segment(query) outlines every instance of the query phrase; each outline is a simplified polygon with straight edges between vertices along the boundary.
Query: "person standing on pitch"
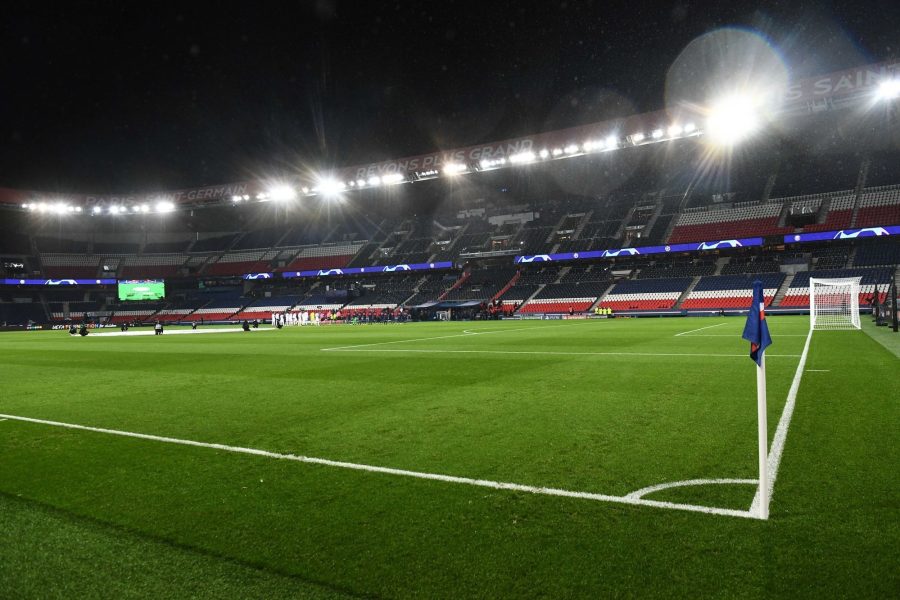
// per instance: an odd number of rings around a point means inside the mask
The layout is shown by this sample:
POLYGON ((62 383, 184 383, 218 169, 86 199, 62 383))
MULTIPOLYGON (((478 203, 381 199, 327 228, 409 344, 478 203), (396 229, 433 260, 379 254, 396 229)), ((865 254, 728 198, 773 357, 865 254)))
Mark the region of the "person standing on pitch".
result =
POLYGON ((154 331, 155 335, 162 335, 163 331, 163 327, 161 321, 157 320, 154 327, 154 331))

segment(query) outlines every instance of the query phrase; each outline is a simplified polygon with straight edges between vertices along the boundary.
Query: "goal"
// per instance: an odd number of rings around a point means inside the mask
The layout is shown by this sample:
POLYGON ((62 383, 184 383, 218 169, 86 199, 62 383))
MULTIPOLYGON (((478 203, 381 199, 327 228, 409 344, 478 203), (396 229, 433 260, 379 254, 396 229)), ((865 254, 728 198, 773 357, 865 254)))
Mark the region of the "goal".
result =
POLYGON ((813 330, 836 330, 861 329, 859 310, 860 277, 835 279, 810 279, 810 325, 813 330))

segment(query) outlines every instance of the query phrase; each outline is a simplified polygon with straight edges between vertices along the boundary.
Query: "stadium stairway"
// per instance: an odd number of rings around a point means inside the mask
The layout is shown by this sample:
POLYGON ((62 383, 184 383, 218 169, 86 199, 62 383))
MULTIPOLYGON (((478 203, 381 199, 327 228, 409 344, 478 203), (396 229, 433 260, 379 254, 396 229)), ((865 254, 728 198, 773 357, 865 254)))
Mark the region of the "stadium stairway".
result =
POLYGON ((862 162, 854 192, 854 196, 855 200, 851 219, 850 223, 850 227, 856 227, 858 216, 862 202, 863 190, 866 185, 870 163, 870 159, 866 158, 862 162))
POLYGON ((507 282, 505 286, 500 289, 490 300, 491 302, 495 301, 508 291, 518 280, 521 276, 521 271, 517 271, 513 277, 507 282))
POLYGON ((771 303, 771 306, 776 307, 780 306, 781 302, 794 279, 795 275, 794 273, 789 273, 785 278, 781 286, 776 293, 771 303))
POLYGON ((688 298, 688 297, 700 280, 702 276, 694 276, 692 281, 683 293, 679 297, 675 303, 672 308, 675 309, 681 309, 683 301, 688 298))
POLYGON ((545 288, 547 284, 540 284, 536 290, 529 296, 520 302, 519 309, 515 312, 519 312, 523 308, 533 299, 545 288))
POLYGON ((603 292, 597 299, 595 303, 587 310, 592 313, 596 308, 600 306, 603 301, 613 288, 615 287, 616 283, 614 280, 603 292))
POLYGON ((452 286, 443 292, 437 299, 438 302, 442 301, 453 291, 457 289, 463 285, 467 281, 471 274, 471 271, 467 269, 463 273, 452 286))
POLYGON ((726 264, 730 263, 731 257, 721 257, 716 260, 716 266, 713 275, 718 275, 722 274, 722 270, 726 264))

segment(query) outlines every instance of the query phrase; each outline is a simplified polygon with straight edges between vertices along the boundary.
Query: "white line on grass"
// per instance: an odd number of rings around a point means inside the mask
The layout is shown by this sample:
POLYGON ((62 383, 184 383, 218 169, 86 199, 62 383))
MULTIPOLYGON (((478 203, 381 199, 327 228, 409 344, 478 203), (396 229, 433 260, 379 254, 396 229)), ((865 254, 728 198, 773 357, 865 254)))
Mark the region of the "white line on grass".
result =
MULTIPOLYGON (((358 348, 364 348, 376 346, 404 343, 435 340, 491 334, 512 332, 528 330, 535 331, 541 331, 555 327, 560 327, 560 325, 554 325, 538 328, 528 327, 509 329, 481 331, 464 330, 463 333, 438 336, 423 338, 414 338, 381 342, 344 346, 338 347, 322 348, 321 351, 343 351, 358 348)), ((566 327, 572 325, 562 325, 566 327)))
POLYGON ((758 479, 744 479, 724 478, 722 479, 695 479, 658 484, 639 489, 626 495, 627 498, 639 499, 646 495, 662 490, 681 487, 722 484, 747 484, 758 485, 758 479))
MULTIPOLYGON (((461 350, 437 349, 404 349, 368 348, 343 347, 345 348, 333 348, 321 349, 325 351, 348 352, 416 353, 478 354, 527 355, 553 355, 576 356, 635 356, 670 357, 746 358, 748 354, 694 353, 657 353, 625 352, 586 352, 564 351, 546 351, 482 350, 473 349, 461 350)), ((776 355, 767 355, 767 358, 794 358, 801 356, 796 354, 776 355)))
POLYGON ((754 519, 759 518, 751 511, 747 511, 695 505, 642 499, 628 496, 618 496, 587 492, 583 492, 439 474, 384 467, 297 455, 276 453, 264 450, 182 439, 66 423, 13 415, 0 414, 4 418, 19 421, 167 443, 204 448, 223 451, 339 468, 460 484, 486 488, 524 492, 533 494, 573 498, 639 506, 645 506, 717 515, 754 519))
MULTIPOLYGON (((771 502, 787 435, 795 404, 811 341, 813 330, 809 330, 807 337, 787 398, 786 402, 775 433, 767 458, 767 469, 769 474, 768 499, 771 502)), ((760 490, 758 486, 749 512, 756 514, 759 512, 760 490)))
MULTIPOLYGON (((180 335, 190 335, 207 334, 226 333, 243 332, 242 328, 218 328, 216 329, 199 329, 175 330, 167 329, 161 336, 180 335)), ((87 337, 109 337, 118 336, 125 337, 148 336, 155 335, 155 331, 152 330, 148 331, 121 331, 93 333, 87 337)), ((277 329, 268 327, 267 328, 251 329, 250 332, 273 331, 277 329)))
POLYGON ((807 369, 806 372, 830 372, 830 370, 818 369, 807 369))
MULTIPOLYGON (((740 336, 736 334, 694 334, 687 337, 727 337, 736 339, 740 339, 740 336)), ((806 334, 784 334, 776 333, 774 337, 806 337, 806 334)))
POLYGON ((682 332, 674 335, 676 337, 682 336, 693 332, 700 331, 711 328, 713 328, 728 324, 729 323, 720 323, 718 324, 712 325, 691 330, 682 332))

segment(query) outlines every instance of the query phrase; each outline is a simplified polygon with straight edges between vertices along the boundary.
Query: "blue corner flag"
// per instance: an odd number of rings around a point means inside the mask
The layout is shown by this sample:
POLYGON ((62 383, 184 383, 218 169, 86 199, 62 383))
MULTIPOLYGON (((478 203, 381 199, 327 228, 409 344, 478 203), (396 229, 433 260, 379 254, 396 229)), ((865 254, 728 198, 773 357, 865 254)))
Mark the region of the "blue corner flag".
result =
POLYGON ((761 367, 762 356, 765 350, 772 342, 765 319, 765 307, 763 285, 759 279, 753 282, 752 302, 743 333, 742 338, 750 342, 750 358, 754 360, 761 367))

